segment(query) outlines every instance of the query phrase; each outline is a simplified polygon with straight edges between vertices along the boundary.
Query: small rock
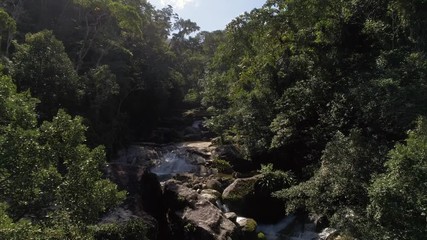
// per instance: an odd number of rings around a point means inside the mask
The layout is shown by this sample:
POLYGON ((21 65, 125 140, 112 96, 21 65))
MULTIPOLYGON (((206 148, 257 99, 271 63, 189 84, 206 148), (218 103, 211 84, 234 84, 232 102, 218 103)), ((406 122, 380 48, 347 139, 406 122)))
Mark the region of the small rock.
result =
POLYGON ((241 217, 237 217, 236 221, 242 233, 243 239, 248 240, 256 240, 257 238, 257 232, 256 234, 257 225, 256 221, 254 219, 241 217))
POLYGON ((237 216, 236 222, 240 227, 243 232, 255 232, 257 227, 257 224, 255 220, 250 218, 238 217, 237 216))
POLYGON ((201 191, 201 194, 207 194, 214 195, 217 199, 221 198, 221 193, 216 190, 212 189, 205 189, 201 191))
POLYGON ((233 212, 228 212, 224 214, 226 218, 234 222, 235 222, 237 218, 237 214, 233 212))
POLYGON ((223 190, 222 187, 221 183, 216 179, 211 179, 206 182, 206 187, 209 189, 213 189, 218 191, 222 191, 223 190))
POLYGON ((215 204, 218 199, 215 195, 209 194, 205 194, 207 193, 203 194, 203 193, 199 196, 202 198, 214 204, 215 204))

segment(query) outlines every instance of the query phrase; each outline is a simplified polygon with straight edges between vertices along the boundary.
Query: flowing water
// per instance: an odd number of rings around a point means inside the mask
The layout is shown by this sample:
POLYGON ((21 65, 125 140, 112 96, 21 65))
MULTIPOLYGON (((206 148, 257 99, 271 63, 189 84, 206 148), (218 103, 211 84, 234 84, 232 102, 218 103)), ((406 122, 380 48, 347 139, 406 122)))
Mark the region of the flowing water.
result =
POLYGON ((159 180, 164 181, 178 174, 185 173, 192 173, 203 176, 209 173, 209 169, 205 167, 206 160, 209 158, 209 154, 205 151, 211 143, 209 142, 182 142, 182 143, 163 145, 159 145, 147 143, 142 143, 139 145, 132 145, 127 148, 120 151, 115 161, 124 164, 150 168, 151 172, 155 173, 159 178, 159 180))
POLYGON ((180 173, 189 173, 197 171, 197 166, 190 162, 186 157, 186 155, 177 150, 172 151, 167 153, 162 156, 159 161, 155 167, 151 168, 151 172, 155 173, 161 179, 167 178, 180 173))
POLYGON ((282 236, 281 232, 294 222, 296 218, 294 215, 288 215, 280 221, 274 224, 259 224, 257 227, 257 231, 259 231, 263 232, 268 240, 274 240, 289 239, 287 238, 282 236))

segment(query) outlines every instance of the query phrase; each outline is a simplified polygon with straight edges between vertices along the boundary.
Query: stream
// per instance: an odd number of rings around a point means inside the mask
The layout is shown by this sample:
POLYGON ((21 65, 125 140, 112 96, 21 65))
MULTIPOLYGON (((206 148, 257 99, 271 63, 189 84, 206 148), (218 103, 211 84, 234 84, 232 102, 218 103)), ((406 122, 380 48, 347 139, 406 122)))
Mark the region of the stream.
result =
POLYGON ((155 173, 159 178, 162 181, 170 178, 177 174, 184 173, 194 173, 198 170, 198 166, 192 163, 186 158, 186 154, 179 150, 173 150, 165 154, 161 156, 161 157, 155 166, 151 168, 151 172, 155 173))
MULTIPOLYGON (((159 145, 148 143, 135 144, 119 152, 116 162, 120 162, 129 165, 146 166, 150 171, 158 176, 159 181, 163 182, 168 180, 178 174, 183 174, 190 173, 200 177, 207 177, 213 174, 212 170, 207 166, 207 162, 211 159, 210 152, 210 142, 184 142, 180 143, 165 145, 159 145)), ((320 239, 313 226, 315 224, 309 224, 299 223, 294 215, 288 215, 279 222, 272 224, 259 224, 256 230, 265 234, 267 240, 305 240, 320 239)), ((216 205, 222 212, 229 212, 228 206, 222 203, 221 200, 217 200, 216 205)))

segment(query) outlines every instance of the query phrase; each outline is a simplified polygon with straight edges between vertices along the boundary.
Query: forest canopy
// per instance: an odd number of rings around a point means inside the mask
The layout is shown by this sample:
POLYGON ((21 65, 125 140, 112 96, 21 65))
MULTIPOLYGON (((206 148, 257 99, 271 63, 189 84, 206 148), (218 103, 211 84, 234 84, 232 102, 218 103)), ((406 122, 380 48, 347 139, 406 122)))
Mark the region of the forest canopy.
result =
POLYGON ((25 239, 32 235, 36 239, 94 239, 97 220, 101 214, 122 202, 126 194, 104 176, 101 170, 117 151, 133 141, 150 140, 155 129, 178 109, 196 108, 205 111, 205 126, 216 135, 218 144, 231 144, 243 154, 245 160, 259 167, 264 175, 276 178, 295 176, 270 194, 283 201, 282 211, 312 213, 326 217, 332 227, 339 228, 349 239, 424 239, 427 234, 427 51, 427 0, 267 0, 263 6, 238 16, 228 24, 224 31, 202 32, 196 22, 179 17, 170 6, 159 10, 145 0, 0 0, 0 239, 25 239))

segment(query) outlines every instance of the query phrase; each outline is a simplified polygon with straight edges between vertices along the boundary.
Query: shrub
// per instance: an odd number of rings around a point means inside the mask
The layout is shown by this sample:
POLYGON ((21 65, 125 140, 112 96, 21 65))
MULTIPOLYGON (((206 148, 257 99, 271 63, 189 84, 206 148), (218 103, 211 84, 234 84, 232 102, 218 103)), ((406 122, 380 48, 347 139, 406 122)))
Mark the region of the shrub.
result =
POLYGON ((102 224, 95 227, 94 239, 98 240, 148 240, 147 233, 147 225, 143 220, 139 219, 134 219, 123 223, 111 224, 102 224))
POLYGON ((213 162, 213 167, 217 169, 221 173, 232 173, 233 171, 232 166, 228 161, 221 159, 214 159, 213 162))

